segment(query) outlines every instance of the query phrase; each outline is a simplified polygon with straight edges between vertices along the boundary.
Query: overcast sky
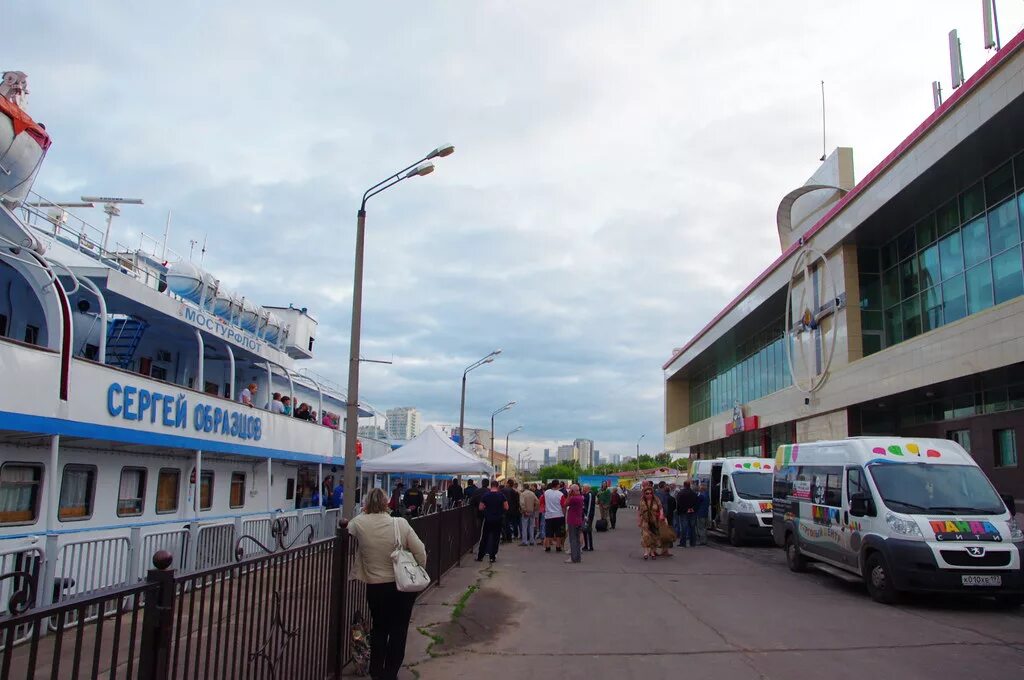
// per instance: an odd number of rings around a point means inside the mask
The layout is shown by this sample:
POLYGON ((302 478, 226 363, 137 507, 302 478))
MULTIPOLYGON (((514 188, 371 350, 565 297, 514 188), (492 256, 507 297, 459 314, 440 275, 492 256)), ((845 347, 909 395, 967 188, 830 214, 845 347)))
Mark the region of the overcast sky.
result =
MULTIPOLYGON (((591 438, 605 454, 632 452, 639 436, 643 452, 661 451, 664 436, 662 364, 780 252, 773 218, 780 198, 812 174, 822 151, 820 84, 826 82, 829 148, 852 145, 859 180, 931 112, 931 81, 950 89, 947 32, 959 28, 968 76, 991 55, 982 48, 980 3, 970 0, 823 2, 392 2, 79 2, 36 0, 7 4, 2 68, 29 73, 31 115, 47 125, 55 141, 35 188, 50 200, 73 200, 84 193, 143 197, 146 206, 124 208, 114 236, 137 246, 140 231, 157 236, 172 209, 172 247, 187 257, 190 239, 209 241, 204 266, 225 283, 263 304, 307 306, 320 323, 315 370, 345 384, 356 211, 364 189, 446 141, 458 147, 429 177, 413 179, 373 199, 368 206, 362 356, 393 361, 393 365, 363 364, 360 397, 378 409, 415 405, 426 422, 457 423, 462 369, 497 347, 501 359, 470 374, 466 424, 487 428, 491 411, 514 399, 519 405, 498 417, 498 436, 519 425, 511 453, 529 445, 533 456, 577 437, 591 438)), ((999 0, 1004 43, 1024 24, 1024 2, 999 0)), ((86 217, 102 224, 99 208, 86 217)))

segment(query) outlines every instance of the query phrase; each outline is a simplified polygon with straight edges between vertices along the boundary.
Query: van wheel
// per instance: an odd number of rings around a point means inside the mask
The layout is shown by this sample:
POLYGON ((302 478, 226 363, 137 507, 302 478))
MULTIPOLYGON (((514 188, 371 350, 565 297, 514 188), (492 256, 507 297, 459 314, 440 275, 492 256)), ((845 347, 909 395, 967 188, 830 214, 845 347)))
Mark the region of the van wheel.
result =
POLYGON ((881 553, 875 552, 867 559, 864 576, 867 589, 870 595, 875 601, 885 604, 895 604, 899 599, 899 595, 894 586, 889 568, 885 559, 881 553))
POLYGON ((742 546, 744 542, 738 528, 735 523, 731 523, 729 528, 728 535, 729 541, 732 546, 737 547, 742 546))
POLYGON ((807 560, 800 552, 794 535, 791 533, 787 535, 785 547, 787 563, 791 571, 799 573, 807 570, 807 560))

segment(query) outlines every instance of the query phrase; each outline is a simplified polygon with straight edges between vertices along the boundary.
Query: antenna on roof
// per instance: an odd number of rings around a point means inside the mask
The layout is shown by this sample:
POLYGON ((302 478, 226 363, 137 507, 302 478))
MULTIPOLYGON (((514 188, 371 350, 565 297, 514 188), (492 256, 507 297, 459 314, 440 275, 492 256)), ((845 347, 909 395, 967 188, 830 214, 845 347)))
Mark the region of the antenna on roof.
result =
POLYGON ((990 49, 994 48, 997 50, 1001 49, 1001 43, 998 24, 998 18, 995 0, 982 0, 983 18, 984 44, 985 49, 990 49))
POLYGON ((948 37, 952 84, 953 90, 959 87, 965 82, 963 67, 961 45, 957 30, 953 29, 949 33, 948 37))
POLYGON ((201 256, 200 263, 202 264, 204 260, 206 251, 207 251, 207 246, 208 234, 205 234, 203 244, 201 251, 201 256))
POLYGON ((822 106, 822 123, 823 145, 823 152, 820 161, 825 161, 827 153, 826 140, 826 130, 825 107, 825 95, 824 82, 822 79, 821 84, 822 106))
POLYGON ((940 81, 933 81, 932 85, 933 103, 936 110, 943 104, 941 85, 940 81))
POLYGON ((107 252, 111 228, 113 218, 120 215, 119 204, 143 205, 143 200, 139 199, 116 197, 90 196, 81 196, 82 202, 100 203, 104 204, 103 209, 107 216, 107 220, 106 227, 102 244, 102 251, 107 252))

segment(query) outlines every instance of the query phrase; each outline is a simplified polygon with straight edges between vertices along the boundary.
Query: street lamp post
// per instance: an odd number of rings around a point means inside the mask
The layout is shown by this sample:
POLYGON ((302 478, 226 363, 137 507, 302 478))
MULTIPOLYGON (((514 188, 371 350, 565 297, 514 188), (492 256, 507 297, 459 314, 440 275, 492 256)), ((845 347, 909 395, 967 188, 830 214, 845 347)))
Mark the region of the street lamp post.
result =
POLYGON ((639 481, 640 475, 640 465, 639 456, 640 454, 639 449, 640 441, 645 438, 646 434, 642 434, 637 441, 636 446, 636 455, 637 473, 638 473, 637 477, 637 481, 639 481))
POLYGON ((495 443, 494 432, 494 420, 496 415, 513 407, 516 403, 516 401, 511 401, 491 414, 491 439, 490 448, 491 452, 490 459, 490 464, 493 477, 494 463, 494 447, 495 443))
POLYGON ((459 443, 460 447, 464 448, 464 419, 466 391, 467 373, 485 364, 493 362, 495 357, 501 353, 502 349, 497 349, 468 367, 464 371, 462 379, 459 430, 459 443))
POLYGON ((454 151, 454 145, 446 144, 435 149, 427 155, 369 188, 364 194, 357 215, 357 225, 352 310, 351 333, 345 431, 345 448, 343 518, 352 519, 354 508, 357 458, 356 447, 358 428, 358 400, 363 264, 366 212, 365 207, 368 199, 406 179, 429 174, 434 170, 432 159, 451 155, 454 151))
POLYGON ((506 458, 505 467, 507 473, 509 461, 509 439, 511 434, 523 429, 522 425, 517 427, 507 433, 506 440, 505 454, 506 458))

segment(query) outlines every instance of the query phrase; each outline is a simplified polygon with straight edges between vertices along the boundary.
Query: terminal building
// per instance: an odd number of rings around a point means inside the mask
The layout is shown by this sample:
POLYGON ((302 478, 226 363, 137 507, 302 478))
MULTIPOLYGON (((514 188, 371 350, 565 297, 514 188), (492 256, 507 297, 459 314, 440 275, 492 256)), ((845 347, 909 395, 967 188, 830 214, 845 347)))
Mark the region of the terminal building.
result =
POLYGON ((1021 242, 1024 225, 1024 31, 1000 50, 861 181, 854 182, 852 149, 837 148, 807 182, 782 198, 776 217, 782 254, 664 364, 666 445, 669 450, 689 451, 693 458, 748 455, 772 456, 779 444, 878 434, 955 439, 972 454, 1000 492, 1024 496, 1024 471, 1020 462, 1024 436, 1024 271, 1021 242))

